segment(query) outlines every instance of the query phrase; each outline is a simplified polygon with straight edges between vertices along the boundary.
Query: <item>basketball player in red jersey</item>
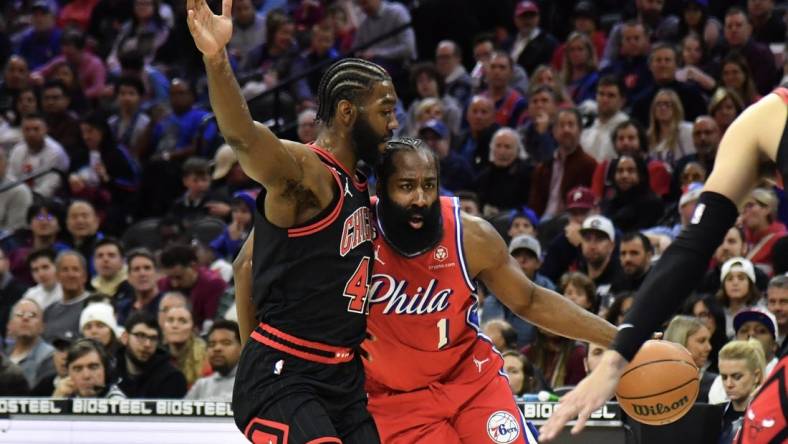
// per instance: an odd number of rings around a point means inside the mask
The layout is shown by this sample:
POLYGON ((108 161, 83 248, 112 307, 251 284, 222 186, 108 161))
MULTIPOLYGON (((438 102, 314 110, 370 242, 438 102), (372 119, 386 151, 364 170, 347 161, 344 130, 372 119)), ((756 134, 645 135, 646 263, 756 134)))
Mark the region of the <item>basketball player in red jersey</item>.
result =
POLYGON ((379 443, 376 427, 366 408, 363 365, 356 351, 366 333, 367 296, 372 258, 372 231, 366 179, 355 171, 359 158, 372 165, 398 123, 394 111, 397 99, 390 77, 380 66, 364 60, 344 58, 327 69, 318 88, 320 130, 316 141, 309 145, 278 139, 266 126, 252 120, 229 63, 225 47, 232 34, 232 0, 223 0, 221 15, 214 14, 204 0, 187 0, 189 30, 205 62, 211 104, 223 136, 234 150, 245 173, 265 187, 257 199, 253 241, 256 247, 241 254, 253 254, 252 266, 241 279, 251 283, 252 291, 239 293, 246 298, 237 305, 246 308, 239 317, 250 339, 246 342, 238 368, 233 397, 234 422, 253 443, 379 443))
MULTIPOLYGON (((780 87, 746 109, 727 129, 720 144, 713 169, 705 185, 690 223, 663 254, 637 293, 634 304, 621 325, 612 349, 605 352, 598 366, 571 392, 562 399, 561 407, 541 429, 540 441, 547 442, 557 436, 568 421, 579 418, 571 433, 580 433, 591 413, 612 397, 624 368, 647 338, 679 308, 703 275, 711 256, 738 215, 738 209, 758 181, 763 161, 775 161, 783 181, 788 179, 788 89, 780 87)), ((782 344, 779 362, 747 409, 742 428, 734 442, 745 444, 783 444, 788 441, 788 394, 785 389, 788 377, 788 340, 782 344)))
POLYGON ((559 335, 601 344, 609 344, 616 332, 615 327, 556 293, 536 285, 527 278, 497 232, 484 220, 461 213, 457 199, 438 196, 439 164, 434 154, 417 139, 400 139, 388 143, 377 169, 378 201, 373 203, 377 234, 374 243, 373 277, 369 295, 368 340, 362 345, 368 357, 365 361, 369 407, 384 443, 535 443, 535 430, 524 422, 503 371, 503 360, 489 340, 480 333, 476 311, 475 280, 480 280, 506 305, 523 318, 559 335))

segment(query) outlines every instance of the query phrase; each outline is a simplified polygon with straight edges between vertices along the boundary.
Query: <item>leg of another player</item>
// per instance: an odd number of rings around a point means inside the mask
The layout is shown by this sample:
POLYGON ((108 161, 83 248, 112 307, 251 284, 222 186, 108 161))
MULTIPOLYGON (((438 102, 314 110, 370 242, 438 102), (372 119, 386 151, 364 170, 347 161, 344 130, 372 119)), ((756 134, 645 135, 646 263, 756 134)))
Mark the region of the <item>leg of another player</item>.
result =
POLYGON ((513 443, 520 444, 536 444, 538 436, 535 427, 531 424, 524 421, 522 414, 515 402, 507 380, 503 375, 495 378, 480 392, 463 407, 458 415, 453 419, 452 424, 458 433, 463 444, 513 443))
POLYGON ((434 391, 429 389, 416 390, 418 391, 391 395, 375 395, 370 397, 368 408, 374 419, 381 437, 381 442, 388 444, 438 443, 445 444, 461 444, 459 437, 453 427, 447 420, 456 407, 450 400, 434 391))

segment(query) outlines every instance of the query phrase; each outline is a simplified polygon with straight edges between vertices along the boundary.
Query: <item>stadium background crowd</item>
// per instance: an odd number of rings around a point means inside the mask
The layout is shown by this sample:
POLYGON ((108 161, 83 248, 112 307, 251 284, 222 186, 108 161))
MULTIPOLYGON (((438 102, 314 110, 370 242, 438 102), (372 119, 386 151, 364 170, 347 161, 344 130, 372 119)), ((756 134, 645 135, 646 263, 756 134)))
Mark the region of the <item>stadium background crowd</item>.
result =
MULTIPOLYGON (((354 55, 380 63, 392 74, 399 95, 397 135, 422 138, 440 158, 442 194, 458 195, 466 212, 487 218, 510 242, 510 251, 530 278, 618 324, 650 268, 690 218, 722 135, 738 114, 782 82, 786 34, 786 3, 772 0, 497 1, 453 0, 234 0, 234 34, 227 50, 252 113, 287 137, 309 143, 316 136, 315 95, 322 71, 340 57, 354 55)), ((231 262, 250 230, 259 187, 243 173, 231 148, 224 143, 209 108, 204 67, 186 26, 184 0, 13 0, 3 3, 0 21, 0 292, 0 395, 229 399, 241 346, 234 314, 231 262)), ((769 369, 788 328, 788 203, 774 171, 764 171, 765 180, 751 195, 709 266, 708 273, 683 311, 666 326, 665 338, 686 345, 701 370, 701 400, 725 404, 726 434, 769 369), (733 382, 730 363, 740 364, 750 380, 733 382)), ((479 294, 484 331, 503 352, 514 395, 562 388, 579 382, 604 349, 553 336, 518 318, 482 289, 479 294)))

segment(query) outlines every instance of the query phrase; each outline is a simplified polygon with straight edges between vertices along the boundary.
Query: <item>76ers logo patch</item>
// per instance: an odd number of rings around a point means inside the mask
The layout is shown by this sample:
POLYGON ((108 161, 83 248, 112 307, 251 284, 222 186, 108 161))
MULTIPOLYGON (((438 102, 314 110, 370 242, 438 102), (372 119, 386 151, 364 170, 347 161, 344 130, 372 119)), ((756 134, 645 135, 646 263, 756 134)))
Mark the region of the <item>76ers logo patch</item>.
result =
POLYGON ((433 257, 437 261, 442 262, 448 258, 449 254, 448 250, 445 246, 440 245, 439 246, 435 248, 433 257))
POLYGON ((519 437, 520 431, 517 421, 513 415, 506 411, 497 411, 490 416, 487 422, 487 432, 489 436, 495 443, 502 444, 508 444, 513 442, 519 437))

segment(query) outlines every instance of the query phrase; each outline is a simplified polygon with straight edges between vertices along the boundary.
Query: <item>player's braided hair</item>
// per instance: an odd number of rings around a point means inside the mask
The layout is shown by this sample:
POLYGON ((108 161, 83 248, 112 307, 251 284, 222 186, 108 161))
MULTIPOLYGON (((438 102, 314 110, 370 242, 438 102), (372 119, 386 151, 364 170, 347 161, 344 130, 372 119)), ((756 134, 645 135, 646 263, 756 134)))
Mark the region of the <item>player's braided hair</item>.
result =
POLYGON ((322 77, 318 89, 318 101, 317 120, 325 124, 330 124, 334 116, 337 103, 344 99, 356 103, 359 98, 370 91, 375 82, 391 79, 389 75, 383 68, 376 64, 362 59, 354 58, 344 58, 331 65, 322 77))
POLYGON ((404 152, 416 152, 420 151, 433 160, 438 178, 440 177, 440 163, 437 155, 430 147, 423 143, 421 139, 406 137, 391 140, 386 143, 386 147, 381 155, 376 170, 377 184, 377 194, 385 193, 386 184, 391 175, 395 172, 394 158, 397 153, 404 152))

